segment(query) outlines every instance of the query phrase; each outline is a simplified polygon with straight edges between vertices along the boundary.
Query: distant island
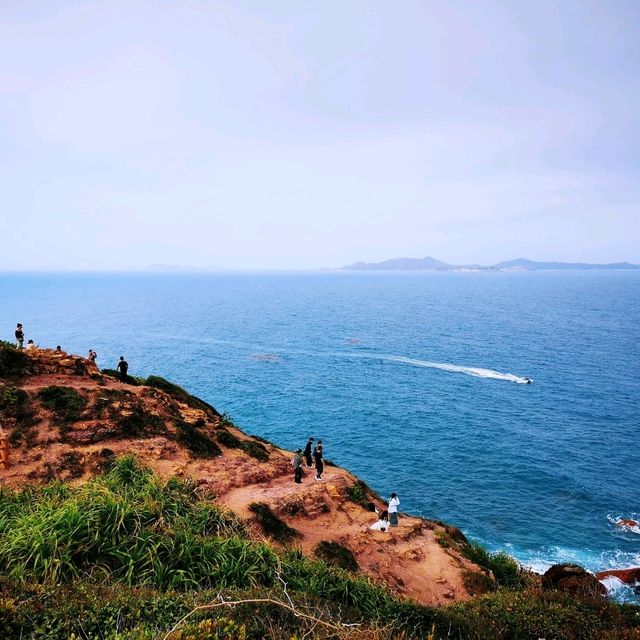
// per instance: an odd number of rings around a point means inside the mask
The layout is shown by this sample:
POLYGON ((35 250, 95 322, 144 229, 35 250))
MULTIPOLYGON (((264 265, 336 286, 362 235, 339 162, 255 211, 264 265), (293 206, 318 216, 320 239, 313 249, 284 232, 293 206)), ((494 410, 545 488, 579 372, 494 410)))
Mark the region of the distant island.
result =
POLYGON ((357 262, 353 264, 344 266, 337 270, 364 271, 524 271, 547 270, 567 270, 571 269, 586 270, 619 270, 640 269, 640 265, 625 262, 602 264, 551 262, 540 262, 522 258, 501 262, 488 266, 484 266, 476 264, 462 265, 452 265, 431 257, 423 258, 397 258, 375 263, 357 262))

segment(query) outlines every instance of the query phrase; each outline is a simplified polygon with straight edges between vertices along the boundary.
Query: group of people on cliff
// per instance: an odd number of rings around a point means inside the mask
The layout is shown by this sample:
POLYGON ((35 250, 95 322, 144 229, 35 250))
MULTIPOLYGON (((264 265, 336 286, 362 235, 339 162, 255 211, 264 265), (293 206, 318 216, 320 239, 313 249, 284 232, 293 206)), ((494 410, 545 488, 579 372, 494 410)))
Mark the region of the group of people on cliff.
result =
MULTIPOLYGON (((39 345, 35 343, 33 339, 28 340, 26 347, 24 345, 25 338, 23 325, 18 322, 14 333, 15 337, 15 345, 18 350, 24 349, 28 351, 39 349, 39 345)), ((128 364, 122 355, 117 365, 117 368, 121 381, 127 381, 128 375, 128 364)), ((87 358, 89 361, 95 364, 97 359, 97 352, 91 348, 88 353, 87 358)), ((59 353, 63 353, 61 346, 57 344, 55 351, 59 353)))
MULTIPOLYGON (((314 437, 309 438, 304 450, 298 448, 291 462, 294 469, 294 482, 301 485, 303 474, 303 468, 315 468, 315 472, 314 480, 321 481, 324 470, 323 445, 323 441, 319 439, 314 447, 314 437)), ((384 532, 389 531, 390 527, 394 527, 398 525, 398 508, 400 501, 396 493, 392 493, 388 502, 388 508, 381 512, 372 503, 371 507, 379 516, 378 520, 369 527, 372 530, 384 532)))
POLYGON ((294 481, 298 484, 302 483, 303 471, 303 463, 308 468, 315 468, 315 475, 314 480, 321 481, 324 470, 323 443, 321 439, 318 440, 317 445, 314 446, 314 438, 310 437, 305 447, 304 451, 300 448, 296 450, 295 455, 292 461, 292 465, 294 468, 294 481))

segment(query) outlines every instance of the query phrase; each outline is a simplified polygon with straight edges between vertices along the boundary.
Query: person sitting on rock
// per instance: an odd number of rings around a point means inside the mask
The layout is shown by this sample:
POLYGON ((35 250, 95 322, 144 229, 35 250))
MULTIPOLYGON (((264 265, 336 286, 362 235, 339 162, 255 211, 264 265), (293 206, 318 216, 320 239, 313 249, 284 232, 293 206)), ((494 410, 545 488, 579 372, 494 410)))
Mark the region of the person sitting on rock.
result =
POLYGON ((31 339, 29 339, 27 345, 26 350, 30 350, 28 351, 34 350, 38 348, 38 345, 34 343, 35 342, 31 339))
POLYGON ((92 349, 90 349, 88 354, 88 358, 90 362, 95 363, 95 362, 97 358, 97 353, 92 349))
POLYGON ((390 527, 389 519, 389 515, 387 509, 380 514, 379 520, 372 524, 369 528, 373 530, 384 532, 388 532, 390 527))

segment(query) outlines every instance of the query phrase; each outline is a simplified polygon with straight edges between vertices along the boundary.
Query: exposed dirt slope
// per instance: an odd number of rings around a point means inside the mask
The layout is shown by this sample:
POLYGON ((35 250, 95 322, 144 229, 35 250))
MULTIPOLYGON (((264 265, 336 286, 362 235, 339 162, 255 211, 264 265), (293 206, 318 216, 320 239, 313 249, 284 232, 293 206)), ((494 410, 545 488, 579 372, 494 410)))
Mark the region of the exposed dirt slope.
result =
MULTIPOLYGON (((174 475, 194 477, 202 492, 251 520, 250 503, 265 502, 282 520, 302 534, 294 543, 309 555, 322 540, 336 542, 351 550, 362 572, 388 585, 394 592, 425 604, 441 604, 470 597, 466 585, 483 583, 476 576, 483 571, 462 557, 449 534, 452 530, 438 523, 401 515, 399 526, 388 533, 369 531, 376 514, 349 499, 349 491, 357 479, 344 469, 327 465, 322 483, 314 481, 312 471, 307 472, 301 485, 293 483, 292 454, 240 431, 210 406, 159 378, 147 380, 155 386, 128 384, 99 373, 95 366, 80 357, 40 350, 22 359, 16 369, 0 371, 0 424, 11 441, 11 467, 0 471, 1 483, 14 487, 58 478, 79 483, 100 471, 111 457, 132 452, 164 478, 174 475), (438 542, 438 538, 449 541, 447 549, 438 542)), ((370 493, 367 498, 383 508, 379 499, 370 493)), ((263 535, 255 523, 256 536, 263 535)))

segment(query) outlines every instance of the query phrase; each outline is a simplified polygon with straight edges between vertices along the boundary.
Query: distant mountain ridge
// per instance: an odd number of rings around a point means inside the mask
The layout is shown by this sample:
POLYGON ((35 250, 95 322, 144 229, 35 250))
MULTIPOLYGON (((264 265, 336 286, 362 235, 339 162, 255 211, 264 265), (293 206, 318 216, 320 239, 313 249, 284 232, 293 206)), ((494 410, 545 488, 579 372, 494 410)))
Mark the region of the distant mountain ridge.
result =
POLYGON ((361 261, 350 265, 343 266, 340 270, 366 271, 520 271, 580 269, 578 270, 613 269, 640 269, 640 265, 623 262, 603 264, 551 262, 540 262, 522 258, 501 262, 488 266, 474 264, 464 265, 452 265, 431 257, 423 258, 403 258, 391 259, 376 263, 366 263, 361 261))

